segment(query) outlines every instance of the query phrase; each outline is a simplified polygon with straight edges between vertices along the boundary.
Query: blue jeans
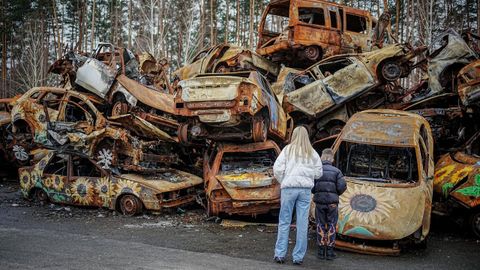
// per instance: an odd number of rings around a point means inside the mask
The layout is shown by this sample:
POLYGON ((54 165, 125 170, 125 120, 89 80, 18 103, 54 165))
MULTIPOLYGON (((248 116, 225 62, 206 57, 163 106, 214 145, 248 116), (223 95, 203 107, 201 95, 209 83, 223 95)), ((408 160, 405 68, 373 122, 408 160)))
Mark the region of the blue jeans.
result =
POLYGON ((277 238, 275 249, 275 257, 285 258, 287 252, 290 227, 294 207, 296 207, 296 228, 297 232, 296 239, 296 243, 292 255, 294 261, 303 261, 303 259, 307 249, 308 233, 308 220, 311 196, 311 189, 307 188, 285 188, 281 190, 281 205, 279 219, 277 238))

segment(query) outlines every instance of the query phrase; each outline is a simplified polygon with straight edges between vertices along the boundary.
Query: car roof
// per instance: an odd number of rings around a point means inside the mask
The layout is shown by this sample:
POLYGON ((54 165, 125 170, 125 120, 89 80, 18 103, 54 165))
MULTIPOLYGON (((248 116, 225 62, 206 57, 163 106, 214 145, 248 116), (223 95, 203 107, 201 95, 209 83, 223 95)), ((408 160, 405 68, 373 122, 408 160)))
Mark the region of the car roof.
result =
POLYGON ((343 129, 339 140, 365 144, 371 144, 395 146, 413 146, 417 145, 418 135, 422 126, 429 127, 428 122, 422 117, 416 114, 403 111, 377 109, 379 110, 368 110, 357 113, 351 117, 343 129))

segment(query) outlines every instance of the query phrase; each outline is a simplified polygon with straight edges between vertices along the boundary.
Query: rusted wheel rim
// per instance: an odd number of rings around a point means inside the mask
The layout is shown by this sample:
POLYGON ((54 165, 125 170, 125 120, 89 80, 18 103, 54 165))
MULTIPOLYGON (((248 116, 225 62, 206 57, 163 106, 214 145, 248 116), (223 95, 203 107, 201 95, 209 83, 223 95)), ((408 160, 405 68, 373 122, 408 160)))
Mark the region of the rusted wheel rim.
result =
POLYGON ((121 209, 123 214, 129 216, 135 215, 138 211, 139 207, 137 199, 131 195, 125 195, 121 200, 121 209))
POLYGON ((37 190, 35 194, 36 198, 39 202, 44 203, 48 202, 48 197, 46 193, 44 192, 46 191, 41 190, 37 190))
POLYGON ((396 64, 398 63, 391 62, 387 62, 382 66, 382 70, 381 70, 383 78, 388 81, 394 81, 400 78, 402 71, 400 65, 396 64))
POLYGON ((268 132, 268 127, 266 123, 265 124, 265 119, 262 117, 257 116, 253 118, 252 131, 253 140, 256 142, 262 142, 266 141, 268 132))
POLYGON ((128 112, 128 105, 125 103, 121 101, 116 101, 118 102, 115 102, 112 108, 112 116, 117 116, 125 114, 128 112))
POLYGON ((305 56, 310 60, 315 61, 319 58, 321 53, 319 48, 314 46, 310 46, 305 49, 305 56))

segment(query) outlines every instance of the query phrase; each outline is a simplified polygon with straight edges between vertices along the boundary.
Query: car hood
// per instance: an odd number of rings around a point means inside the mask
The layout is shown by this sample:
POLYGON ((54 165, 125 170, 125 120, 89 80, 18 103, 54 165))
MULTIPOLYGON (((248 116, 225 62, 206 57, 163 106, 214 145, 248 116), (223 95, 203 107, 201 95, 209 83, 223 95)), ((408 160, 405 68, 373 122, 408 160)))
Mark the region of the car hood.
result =
POLYGON ((121 178, 126 179, 155 190, 160 193, 174 191, 189 188, 203 183, 203 180, 199 177, 189 173, 178 170, 172 169, 165 172, 158 173, 154 175, 127 174, 120 175, 121 178))
POLYGON ((340 197, 338 227, 338 233, 345 235, 362 239, 379 240, 397 240, 402 239, 412 234, 422 226, 426 204, 426 197, 429 193, 422 183, 416 186, 396 187, 390 187, 373 183, 366 183, 362 181, 357 181, 353 178, 347 177, 347 190, 340 197))
POLYGON ((245 201, 258 200, 274 200, 280 198, 280 185, 272 175, 266 172, 247 172, 249 173, 231 174, 224 174, 215 176, 229 195, 231 196, 233 200, 245 201))

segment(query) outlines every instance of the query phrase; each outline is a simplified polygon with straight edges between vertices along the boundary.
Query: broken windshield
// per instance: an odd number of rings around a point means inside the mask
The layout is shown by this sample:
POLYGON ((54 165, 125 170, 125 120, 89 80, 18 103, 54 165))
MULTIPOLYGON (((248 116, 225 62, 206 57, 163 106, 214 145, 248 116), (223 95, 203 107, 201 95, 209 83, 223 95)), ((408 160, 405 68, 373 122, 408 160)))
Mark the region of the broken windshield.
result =
POLYGON ((220 174, 240 174, 244 173, 265 172, 271 170, 277 155, 274 149, 268 149, 264 150, 260 150, 252 152, 228 152, 224 153, 222 159, 220 169, 220 174))
POLYGON ((375 182, 396 183, 412 183, 418 181, 418 176, 417 161, 414 147, 392 147, 342 142, 336 158, 339 162, 339 169, 343 172, 345 176, 352 177, 362 180, 375 182))

